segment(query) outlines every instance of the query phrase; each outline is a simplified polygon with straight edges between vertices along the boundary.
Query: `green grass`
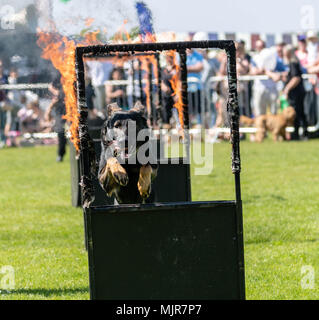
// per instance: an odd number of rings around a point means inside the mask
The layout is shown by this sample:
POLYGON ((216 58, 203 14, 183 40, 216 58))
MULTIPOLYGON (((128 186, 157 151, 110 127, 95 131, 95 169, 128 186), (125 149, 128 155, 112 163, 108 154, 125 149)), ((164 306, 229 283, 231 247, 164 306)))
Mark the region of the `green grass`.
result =
MULTIPOLYGON (((301 267, 310 264, 318 275, 319 269, 319 183, 318 159, 319 140, 304 142, 274 143, 268 140, 261 144, 242 142, 241 147, 242 169, 242 189, 244 224, 246 291, 246 299, 319 299, 319 284, 316 276, 314 289, 301 289, 301 267)), ((55 162, 55 147, 38 147, 34 148, 8 149, 0 150, 0 267, 6 265, 14 266, 16 290, 0 293, 0 299, 89 299, 87 254, 84 248, 82 210, 71 207, 70 184, 70 171, 68 158, 63 164, 55 162)), ((209 176, 192 176, 192 194, 194 200, 220 200, 235 199, 234 180, 230 167, 231 163, 230 156, 231 147, 227 142, 213 145, 214 155, 214 169, 209 176)))
MULTIPOLYGON (((319 299, 319 282, 315 280, 315 289, 301 289, 301 267, 310 264, 318 274, 319 270, 319 172, 317 168, 319 152, 319 140, 304 142, 274 143, 268 140, 261 144, 245 142, 241 143, 242 175, 241 173, 243 207, 246 290, 247 299, 319 299)), ((233 177, 230 173, 230 146, 225 143, 214 145, 214 169, 212 175, 193 178, 193 195, 196 200, 234 199, 233 177)))
POLYGON ((35 147, 37 148, 7 149, 0 151, 0 222, 0 268, 4 265, 12 265, 15 270, 15 277, 16 289, 9 294, 0 294, 0 299, 88 299, 88 274, 87 257, 83 242, 83 218, 81 210, 73 208, 70 204, 70 177, 69 160, 62 163, 55 163, 55 147, 35 147))

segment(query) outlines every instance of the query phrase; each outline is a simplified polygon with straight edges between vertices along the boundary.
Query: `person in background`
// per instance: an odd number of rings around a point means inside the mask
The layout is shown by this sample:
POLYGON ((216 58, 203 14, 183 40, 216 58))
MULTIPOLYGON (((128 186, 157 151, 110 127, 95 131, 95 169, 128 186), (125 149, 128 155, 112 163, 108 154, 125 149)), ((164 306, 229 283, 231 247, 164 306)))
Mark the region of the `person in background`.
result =
MULTIPOLYGON (((21 95, 24 93, 20 90, 14 89, 13 90, 9 90, 7 96, 10 102, 10 104, 16 107, 21 108, 21 95)), ((18 72, 16 69, 12 68, 10 71, 8 78, 8 84, 12 84, 13 85, 18 83, 18 72)))
POLYGON ((91 83, 91 79, 89 77, 87 73, 85 75, 85 84, 86 102, 88 110, 88 113, 87 122, 89 130, 96 130, 97 127, 101 127, 105 121, 105 117, 103 113, 95 108, 93 100, 94 100, 95 94, 94 89, 91 83))
MULTIPOLYGON (((250 68, 250 61, 246 54, 244 44, 241 42, 236 42, 236 50, 237 72, 237 76, 240 76, 249 74, 250 68)), ((249 115, 249 95, 248 82, 246 81, 240 81, 238 85, 238 99, 240 111, 241 116, 242 115, 249 115), (248 110, 245 109, 247 108, 248 110)))
MULTIPOLYGON (((108 82, 105 86, 106 96, 106 103, 108 104, 117 102, 116 103, 123 109, 128 109, 128 106, 126 92, 126 86, 121 84, 120 85, 109 83, 108 82)), ((125 76, 123 68, 115 67, 111 72, 109 80, 125 80, 125 76)))
MULTIPOLYGON (((253 86, 253 82, 251 79, 250 81, 246 81, 247 98, 245 102, 246 106, 244 109, 244 115, 249 116, 253 115, 252 114, 252 106, 253 86)), ((249 65, 249 70, 248 75, 250 72, 252 58, 251 55, 247 52, 246 47, 246 43, 244 40, 240 40, 239 43, 240 46, 242 51, 244 52, 244 60, 248 61, 249 65)))
MULTIPOLYGON (((12 134, 16 134, 17 136, 19 129, 19 120, 17 116, 18 113, 24 105, 24 101, 25 102, 23 97, 24 93, 22 90, 13 89, 8 91, 7 95, 8 101, 11 107, 10 120, 10 131, 12 131, 12 134)), ((10 71, 8 78, 8 84, 10 84, 14 85, 18 83, 18 72, 16 69, 12 68, 10 71)))
MULTIPOLYGON (((229 127, 229 123, 227 113, 228 86, 227 80, 223 80, 215 83, 214 88, 215 93, 216 91, 216 96, 215 103, 217 112, 216 121, 213 130, 223 126, 229 127)), ((219 62, 219 69, 217 73, 217 76, 223 77, 227 75, 227 57, 225 51, 219 51, 217 55, 217 59, 219 62)), ((217 141, 218 133, 216 129, 212 136, 211 142, 217 141)))
MULTIPOLYGON (((0 60, 0 84, 8 84, 8 77, 6 73, 5 75, 3 63, 1 59, 0 60)), ((0 90, 0 101, 1 101, 5 100, 6 94, 5 90, 1 89, 0 90)))
POLYGON ((45 121, 49 122, 51 118, 51 114, 53 110, 55 122, 54 127, 55 132, 57 132, 58 136, 58 142, 57 155, 56 162, 62 162, 66 152, 66 148, 65 125, 66 120, 62 118, 66 112, 64 98, 65 97, 61 83, 61 77, 62 76, 58 75, 49 86, 49 90, 52 96, 51 102, 48 108, 45 113, 45 121))
POLYGON ((288 68, 284 61, 284 56, 283 51, 286 44, 285 42, 281 42, 276 45, 276 65, 274 71, 275 72, 284 72, 288 71, 288 68))
POLYGON ((307 73, 308 59, 308 54, 307 47, 306 36, 302 35, 299 35, 298 38, 298 46, 296 51, 295 52, 296 55, 300 63, 303 73, 307 73))
MULTIPOLYGON (((313 119, 315 125, 316 114, 317 104, 317 96, 315 88, 316 88, 316 78, 314 77, 309 79, 303 79, 303 82, 306 93, 304 103, 305 107, 305 111, 307 118, 309 124, 313 119)), ((298 45, 297 49, 295 53, 300 63, 303 75, 308 73, 307 69, 309 64, 308 59, 308 54, 306 36, 304 35, 298 35, 298 45)))
POLYGON ((41 126, 43 118, 43 113, 39 106, 39 101, 36 99, 33 100, 28 102, 26 106, 26 107, 21 108, 17 114, 18 118, 20 122, 21 130, 22 134, 27 133, 33 133, 40 132, 41 130, 41 126))
MULTIPOLYGON (((218 81, 215 86, 215 90, 218 96, 216 100, 216 104, 217 114, 215 126, 214 125, 213 129, 224 126, 229 127, 230 123, 229 122, 227 111, 228 87, 227 79, 222 81, 218 81)), ((244 46, 242 42, 236 42, 236 50, 237 72, 237 76, 242 75, 246 75, 249 73, 250 67, 249 59, 246 54, 244 46)), ((246 114, 244 113, 249 111, 244 109, 247 107, 249 97, 248 92, 248 85, 246 81, 241 81, 243 82, 239 82, 238 89, 238 99, 240 111, 241 114, 246 114)), ((217 57, 218 57, 220 67, 217 75, 224 77, 227 75, 227 58, 226 54, 222 51, 220 51, 217 57)), ((210 139, 211 142, 215 142, 218 136, 216 131, 210 139)), ((228 139, 228 134, 220 134, 219 137, 228 139)))
MULTIPOLYGON (((91 82, 91 80, 90 78, 86 76, 85 79, 85 89, 86 103, 89 110, 93 111, 95 110, 94 105, 95 92, 91 82)), ((87 76, 87 73, 86 74, 87 76)))
MULTIPOLYGON (((174 94, 171 82, 172 77, 177 73, 177 71, 174 65, 174 56, 172 55, 167 55, 169 54, 165 55, 166 62, 166 66, 162 70, 162 76, 161 74, 162 82, 161 84, 163 104, 162 109, 162 114, 163 128, 165 129, 170 128, 170 120, 172 116, 174 108, 174 99, 173 94, 174 94)), ((177 120, 177 125, 178 123, 178 116, 174 119, 177 120)))
POLYGON ((105 106, 106 97, 105 96, 105 82, 109 79, 111 71, 112 71, 113 67, 112 63, 108 61, 88 60, 86 64, 88 68, 88 71, 95 94, 94 99, 94 107, 99 111, 106 113, 105 106))
POLYGON ((260 39, 259 38, 256 42, 255 46, 255 50, 258 55, 259 52, 260 54, 262 50, 265 49, 266 46, 264 41, 260 39))
MULTIPOLYGON (((0 89, 0 148, 4 147, 5 146, 6 136, 7 130, 8 132, 9 125, 8 120, 9 122, 10 113, 11 109, 9 104, 8 103, 7 95, 6 90, 0 89)), ((4 69, 2 60, 0 58, 0 85, 7 84, 8 84, 8 78, 6 74, 4 73, 4 69)))
POLYGON ((131 108, 134 106, 134 101, 139 100, 140 100, 140 93, 139 80, 138 82, 139 77, 139 73, 138 69, 139 67, 139 63, 138 59, 132 59, 134 60, 124 62, 123 67, 125 75, 125 79, 127 80, 126 93, 128 107, 131 108))
POLYGON ((201 74, 204 68, 204 59, 202 54, 197 51, 193 49, 187 49, 187 65, 188 79, 194 78, 198 81, 194 82, 189 82, 188 87, 188 99, 190 106, 190 122, 197 122, 197 124, 201 124, 202 120, 200 115, 201 115, 200 109, 201 107, 201 91, 202 87, 201 80, 201 74))
POLYGON ((201 117, 203 114, 204 118, 205 119, 201 119, 201 125, 206 128, 209 128, 211 125, 211 119, 208 118, 208 115, 210 115, 211 105, 209 105, 210 99, 208 99, 209 94, 211 97, 213 93, 212 91, 210 79, 211 77, 212 76, 216 74, 216 69, 212 69, 212 64, 209 63, 209 59, 208 55, 209 51, 207 49, 205 50, 200 50, 199 53, 202 54, 203 58, 203 69, 201 73, 201 90, 203 94, 202 95, 201 100, 204 99, 204 101, 201 101, 202 105, 201 106, 204 110, 200 109, 201 117))
MULTIPOLYGON (((265 74, 276 83, 276 88, 279 95, 279 101, 283 98, 281 94, 284 86, 283 80, 283 76, 288 74, 289 66, 285 63, 284 59, 283 50, 287 43, 281 42, 275 46, 276 60, 276 64, 274 69, 272 70, 265 70, 265 74)), ((278 107, 280 104, 277 99, 277 102, 279 103, 275 103, 271 104, 271 110, 270 110, 272 114, 276 114, 277 112, 278 107)))
POLYGON ((209 96, 208 102, 211 104, 208 106, 208 110, 210 110, 211 116, 210 121, 207 125, 211 128, 215 125, 217 116, 217 110, 216 106, 217 96, 216 90, 213 88, 216 88, 216 82, 214 82, 210 81, 210 78, 216 76, 218 72, 220 67, 220 63, 217 58, 218 52, 217 50, 209 50, 207 54, 207 61, 210 67, 209 72, 207 79, 207 83, 208 89, 207 93, 209 96))
MULTIPOLYGON (((313 124, 318 124, 318 120, 319 100, 319 83, 318 79, 319 75, 319 38, 317 32, 311 30, 307 32, 307 46, 308 58, 307 73, 312 74, 317 76, 309 79, 309 81, 313 86, 315 95, 313 99, 316 101, 313 105, 312 109, 318 111, 313 113, 315 114, 313 115, 318 115, 313 117, 312 122, 315 118, 315 120, 313 124)), ((311 115, 311 112, 307 113, 311 115)))
POLYGON ((309 30, 307 33, 307 48, 308 58, 307 56, 308 64, 308 68, 309 68, 317 64, 317 62, 319 54, 319 38, 317 32, 312 30, 309 30))
POLYGON ((305 90, 303 85, 302 76, 302 72, 300 64, 297 57, 296 57, 294 48, 290 45, 285 45, 283 52, 284 60, 289 67, 289 71, 286 77, 284 74, 283 78, 285 83, 285 85, 283 92, 288 100, 290 106, 294 107, 296 112, 296 116, 294 124, 295 131, 291 136, 292 140, 299 140, 299 129, 300 123, 302 123, 303 129, 303 139, 307 139, 308 135, 307 126, 308 126, 306 118, 304 111, 304 106, 305 90))
POLYGON ((261 39, 257 41, 258 52, 252 59, 250 75, 266 75, 270 76, 270 79, 262 80, 264 79, 258 79, 254 80, 253 93, 253 103, 254 115, 255 117, 266 114, 268 105, 272 113, 275 113, 277 108, 276 104, 278 96, 278 92, 275 76, 279 79, 279 75, 274 69, 270 70, 266 69, 263 65, 264 56, 265 44, 261 39))
MULTIPOLYGON (((203 67, 200 73, 200 80, 201 90, 200 88, 202 94, 200 100, 201 104, 199 109, 200 117, 200 123, 203 127, 208 128, 211 126, 211 119, 208 118, 208 115, 211 114, 211 105, 207 104, 211 101, 208 98, 209 95, 212 95, 211 85, 210 81, 210 77, 214 74, 216 74, 216 70, 213 70, 212 66, 209 62, 209 55, 208 57, 209 49, 195 49, 203 57, 202 62, 203 67)), ((209 37, 207 32, 196 32, 193 36, 192 41, 207 41, 209 37)), ((213 119, 216 117, 213 115, 213 119)))

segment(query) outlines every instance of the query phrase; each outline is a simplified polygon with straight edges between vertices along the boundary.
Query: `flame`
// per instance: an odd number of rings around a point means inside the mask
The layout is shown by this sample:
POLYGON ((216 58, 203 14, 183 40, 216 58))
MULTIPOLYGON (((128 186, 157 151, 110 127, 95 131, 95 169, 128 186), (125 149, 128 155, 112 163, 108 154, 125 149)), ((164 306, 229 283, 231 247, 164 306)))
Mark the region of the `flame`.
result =
POLYGON ((144 42, 146 43, 157 42, 156 36, 155 34, 147 33, 145 36, 144 42))
MULTIPOLYGON (((87 32, 83 41, 75 43, 75 41, 62 36, 55 32, 48 33, 38 30, 38 37, 37 44, 43 49, 42 58, 52 61, 53 66, 61 73, 61 82, 65 96, 66 115, 62 117, 70 123, 70 139, 78 152, 79 150, 79 134, 78 130, 79 122, 79 115, 77 107, 77 101, 75 87, 76 80, 75 61, 75 50, 77 46, 100 44, 99 35, 101 34, 99 30, 95 31, 87 32)), ((180 68, 177 62, 177 56, 176 51, 172 50, 165 53, 173 58, 173 69, 175 70, 170 81, 173 90, 174 102, 174 106, 178 111, 181 128, 184 124, 183 117, 183 105, 181 93, 180 68)), ((151 55, 149 56, 141 56, 137 58, 141 61, 141 67, 145 72, 146 87, 144 88, 148 113, 151 114, 150 95, 149 68, 149 63, 151 63, 153 68, 154 76, 158 82, 158 62, 155 56, 151 55)), ((113 43, 121 43, 156 42, 157 38, 155 34, 147 34, 144 38, 140 35, 133 41, 125 28, 127 21, 126 19, 113 38, 113 43)), ((95 19, 87 18, 85 24, 89 28, 95 19)), ((175 37, 170 35, 169 41, 174 41, 175 37)), ((123 57, 121 62, 131 59, 123 57)))
POLYGON ((94 18, 87 18, 85 21, 85 23, 86 27, 90 27, 94 21, 94 18))
POLYGON ((151 110, 150 95, 150 91, 149 68, 149 64, 151 63, 153 67, 154 65, 154 59, 156 59, 152 56, 139 56, 138 59, 141 63, 141 70, 145 71, 144 76, 145 77, 143 77, 146 84, 145 88, 144 86, 144 91, 146 99, 146 106, 148 114, 151 115, 151 110))
POLYGON ((81 46, 85 45, 88 45, 101 44, 101 42, 98 38, 101 33, 100 30, 95 30, 97 31, 92 31, 85 34, 85 40, 81 43, 77 44, 81 46))
POLYGON ((166 53, 169 57, 171 57, 173 61, 173 65, 172 66, 174 71, 171 80, 170 78, 170 83, 172 87, 173 92, 172 95, 174 98, 174 102, 175 100, 174 106, 178 111, 179 118, 180 124, 183 129, 184 125, 184 121, 183 112, 184 106, 181 93, 182 91, 182 87, 180 79, 180 67, 178 63, 177 62, 177 56, 176 51, 172 50, 171 50, 166 53))
POLYGON ((123 23, 117 31, 114 36, 113 41, 117 43, 129 43, 131 42, 131 38, 129 33, 126 29, 126 27, 125 27, 128 22, 129 21, 125 19, 123 22, 123 23), (124 34, 126 38, 125 40, 124 38, 124 34))
POLYGON ((77 108, 77 100, 74 85, 76 81, 75 66, 75 50, 76 46, 74 42, 69 40, 65 37, 62 37, 55 33, 49 33, 38 31, 38 37, 37 44, 43 49, 42 56, 43 58, 51 61, 53 65, 61 74, 61 82, 65 96, 66 115, 62 117, 70 122, 70 131, 71 135, 70 139, 78 152, 79 149, 79 136, 78 132, 79 116, 77 108))
POLYGON ((61 82, 65 97, 66 114, 62 117, 70 123, 70 139, 78 152, 79 150, 79 134, 78 130, 79 120, 79 115, 77 107, 77 101, 75 87, 76 80, 75 61, 75 49, 77 45, 91 45, 100 43, 97 36, 101 33, 99 30, 87 33, 84 40, 80 43, 75 44, 75 41, 62 36, 55 32, 53 33, 49 33, 38 30, 38 38, 37 43, 42 49, 42 56, 43 58, 51 61, 53 65, 61 74, 61 82))
MULTIPOLYGON (((180 67, 177 61, 177 54, 175 50, 171 50, 164 53, 171 57, 173 61, 173 65, 172 66, 174 71, 172 77, 170 81, 173 91, 172 95, 175 101, 174 106, 178 112, 180 124, 182 129, 184 126, 184 118, 183 113, 184 105, 182 100, 181 89, 182 87, 180 77, 180 67)), ((176 41, 176 37, 174 33, 164 33, 158 36, 162 38, 161 41, 166 41, 170 42, 172 41, 176 41)), ((144 42, 157 42, 157 37, 155 34, 147 33, 144 39, 144 42)), ((158 75, 157 73, 158 69, 156 68, 157 64, 157 61, 154 56, 150 56, 149 58, 154 67, 155 73, 155 78, 158 79, 158 75)), ((149 90, 146 91, 146 97, 150 96, 149 95, 149 90)), ((150 87, 146 86, 146 90, 150 87)), ((161 85, 158 82, 157 85, 161 85)), ((147 107, 150 109, 150 106, 147 107)))
MULTIPOLYGON (((149 65, 151 64, 151 68, 154 73, 154 77, 158 80, 158 76, 157 61, 154 55, 150 55, 148 56, 141 56, 138 58, 141 62, 141 69, 145 71, 144 78, 146 82, 146 87, 145 85, 144 91, 146 98, 146 105, 148 114, 151 115, 152 110, 151 109, 151 101, 150 96, 151 94, 150 90, 151 86, 149 76, 150 69, 149 65)), ((155 34, 147 33, 143 39, 141 35, 139 35, 139 41, 142 42, 148 43, 152 42, 156 42, 156 36, 155 34)), ((161 85, 158 83, 157 81, 157 85, 161 85)))

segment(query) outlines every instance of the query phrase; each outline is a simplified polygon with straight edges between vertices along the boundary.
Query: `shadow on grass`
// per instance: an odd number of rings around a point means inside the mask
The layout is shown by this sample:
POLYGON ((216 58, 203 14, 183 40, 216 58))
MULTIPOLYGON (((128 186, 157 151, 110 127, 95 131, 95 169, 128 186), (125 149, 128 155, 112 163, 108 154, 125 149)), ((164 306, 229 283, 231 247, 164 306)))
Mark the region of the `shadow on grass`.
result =
POLYGON ((287 199, 279 195, 271 194, 270 197, 275 200, 280 201, 287 201, 287 199))
POLYGON ((27 294, 34 295, 39 295, 47 297, 54 296, 59 296, 77 294, 81 293, 85 294, 90 292, 88 287, 81 287, 79 288, 65 288, 57 289, 59 288, 49 289, 39 288, 31 289, 33 288, 28 289, 24 289, 24 288, 2 292, 2 294, 24 294, 29 295, 27 294))
POLYGON ((287 201, 287 198, 283 197, 284 196, 273 194, 266 194, 264 195, 256 195, 245 198, 244 196, 243 200, 243 204, 248 204, 255 203, 268 200, 272 200, 280 202, 281 201, 287 201))
POLYGON ((317 242, 318 240, 317 238, 305 239, 295 239, 293 238, 284 240, 277 239, 277 240, 270 237, 263 237, 265 238, 259 237, 261 238, 256 238, 249 240, 245 240, 245 245, 254 244, 263 244, 267 243, 271 244, 275 246, 282 246, 286 245, 290 243, 302 244, 303 243, 308 244, 317 242))

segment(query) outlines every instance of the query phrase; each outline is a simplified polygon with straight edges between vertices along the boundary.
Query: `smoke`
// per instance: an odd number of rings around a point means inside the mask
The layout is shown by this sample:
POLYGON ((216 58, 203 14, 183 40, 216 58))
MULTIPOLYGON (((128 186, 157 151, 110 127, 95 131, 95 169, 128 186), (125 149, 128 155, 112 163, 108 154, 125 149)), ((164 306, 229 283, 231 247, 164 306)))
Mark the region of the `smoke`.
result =
POLYGON ((128 29, 138 25, 136 14, 133 1, 131 2, 120 0, 106 0, 84 1, 85 0, 78 1, 71 0, 66 3, 58 2, 54 2, 52 8, 52 17, 58 32, 64 35, 72 35, 79 34, 85 25, 85 21, 89 18, 93 20, 91 27, 94 31, 98 29, 107 32, 107 37, 110 38, 123 23, 124 19, 128 21, 127 26, 128 29))

